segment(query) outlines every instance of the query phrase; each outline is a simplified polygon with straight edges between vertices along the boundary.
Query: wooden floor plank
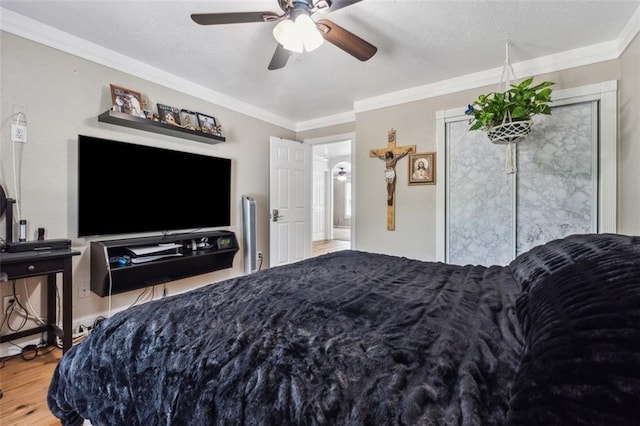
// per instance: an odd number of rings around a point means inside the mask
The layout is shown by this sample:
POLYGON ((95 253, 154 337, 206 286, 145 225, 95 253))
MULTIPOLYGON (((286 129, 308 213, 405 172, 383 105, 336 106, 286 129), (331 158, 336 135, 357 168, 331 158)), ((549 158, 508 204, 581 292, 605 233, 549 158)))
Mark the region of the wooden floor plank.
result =
POLYGON ((320 240, 318 241, 314 241, 312 245, 312 254, 314 257, 317 256, 337 251, 349 249, 350 247, 350 241, 336 240, 320 240))
POLYGON ((54 369, 62 355, 62 351, 56 348, 47 353, 27 361, 18 356, 6 360, 0 371, 0 388, 4 394, 0 401, 0 415, 2 425, 28 426, 43 426, 60 425, 60 421, 50 413, 46 399, 48 389, 54 369))

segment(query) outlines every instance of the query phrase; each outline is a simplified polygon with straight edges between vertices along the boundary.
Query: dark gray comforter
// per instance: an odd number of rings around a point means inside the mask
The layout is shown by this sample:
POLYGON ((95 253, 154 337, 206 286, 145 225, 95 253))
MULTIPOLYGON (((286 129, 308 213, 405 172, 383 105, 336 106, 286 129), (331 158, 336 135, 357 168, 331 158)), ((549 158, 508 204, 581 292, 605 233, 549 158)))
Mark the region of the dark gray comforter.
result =
POLYGON ((80 424, 85 417, 95 425, 413 425, 498 425, 506 422, 511 384, 521 357, 522 339, 515 312, 515 302, 520 290, 508 267, 456 266, 355 251, 342 251, 210 285, 191 292, 133 307, 101 323, 87 340, 67 351, 54 374, 48 398, 51 410, 66 425, 80 424))

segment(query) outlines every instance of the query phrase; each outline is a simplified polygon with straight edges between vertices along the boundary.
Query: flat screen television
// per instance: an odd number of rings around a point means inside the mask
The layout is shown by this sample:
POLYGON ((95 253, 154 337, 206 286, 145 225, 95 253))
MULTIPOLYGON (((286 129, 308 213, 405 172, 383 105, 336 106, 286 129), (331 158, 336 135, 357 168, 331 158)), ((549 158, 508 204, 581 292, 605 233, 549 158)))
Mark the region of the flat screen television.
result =
POLYGON ((190 231, 206 228, 230 226, 231 188, 231 159, 122 142, 83 135, 78 135, 78 237, 153 232, 190 231))

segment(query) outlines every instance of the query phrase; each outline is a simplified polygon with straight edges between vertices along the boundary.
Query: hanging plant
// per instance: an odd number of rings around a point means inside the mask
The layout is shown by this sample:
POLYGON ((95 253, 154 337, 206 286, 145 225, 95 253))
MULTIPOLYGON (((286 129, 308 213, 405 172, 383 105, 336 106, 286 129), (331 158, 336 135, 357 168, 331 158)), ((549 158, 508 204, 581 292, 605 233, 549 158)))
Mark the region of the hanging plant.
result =
POLYGON ((532 116, 539 114, 551 114, 550 102, 553 82, 546 81, 535 86, 531 86, 533 82, 533 76, 516 85, 512 84, 509 89, 503 92, 494 92, 484 95, 480 95, 478 99, 468 106, 465 114, 472 116, 469 120, 470 130, 483 130, 487 132, 491 140, 495 143, 502 143, 515 142, 513 138, 526 136, 530 131, 532 116))
POLYGON ((538 114, 551 114, 550 102, 553 82, 546 81, 532 87, 533 77, 528 78, 517 84, 510 84, 511 79, 515 77, 509 58, 509 40, 505 47, 505 61, 503 66, 501 79, 497 90, 488 94, 479 96, 477 100, 470 104, 464 114, 472 116, 469 120, 470 131, 479 130, 485 130, 489 138, 494 144, 506 144, 505 173, 511 174, 516 172, 514 144, 527 136, 531 132, 532 117, 538 114))

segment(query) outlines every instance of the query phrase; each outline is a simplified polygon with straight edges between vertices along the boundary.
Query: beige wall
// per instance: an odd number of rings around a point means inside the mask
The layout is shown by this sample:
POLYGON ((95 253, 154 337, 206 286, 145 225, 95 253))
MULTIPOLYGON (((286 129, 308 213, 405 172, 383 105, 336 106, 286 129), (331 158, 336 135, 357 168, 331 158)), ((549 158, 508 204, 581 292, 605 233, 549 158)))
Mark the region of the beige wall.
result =
MULTIPOLYGON (((19 173, 21 213, 29 222, 30 238, 37 227, 46 227, 48 238, 72 238, 74 247, 83 252, 74 262, 74 319, 106 312, 108 300, 94 296, 78 299, 77 287, 89 280, 88 240, 75 238, 75 150, 78 133, 230 158, 233 162, 233 188, 232 229, 242 238, 240 196, 246 194, 256 198, 258 209, 258 247, 268 259, 268 180, 269 136, 303 140, 355 133, 354 175, 355 193, 355 248, 428 260, 435 259, 435 185, 407 186, 407 159, 401 159, 397 167, 396 231, 386 230, 385 183, 382 176, 384 162, 368 155, 370 149, 385 147, 388 129, 396 129, 398 145, 416 145, 418 152, 435 152, 435 115, 437 111, 462 107, 492 87, 481 88, 357 114, 355 122, 295 133, 170 89, 0 31, 1 53, 1 74, 0 183, 13 197, 13 144, 9 141, 10 127, 15 105, 24 106, 27 114, 29 142, 16 150, 16 162, 19 173), (216 146, 96 122, 97 116, 110 107, 109 83, 141 91, 153 103, 160 102, 204 112, 218 117, 227 141, 216 146)), ((640 93, 640 42, 637 36, 620 59, 536 77, 557 82, 555 89, 563 89, 611 80, 619 80, 619 196, 618 201, 619 233, 640 234, 638 179, 640 172, 640 109, 636 107, 640 93)), ((242 256, 238 253, 233 269, 182 280, 167 287, 170 295, 217 280, 242 273, 242 256)), ((113 297, 113 309, 118 310, 129 305, 137 295, 127 293, 113 297)), ((4 217, 0 221, 0 234, 4 235, 4 217)), ((105 202, 112 202, 115 196, 105 195, 105 202)), ((4 286, 1 291, 5 294, 10 290, 4 286)), ((34 304, 39 301, 34 291, 34 304)))
MULTIPOLYGON (((79 300, 77 286, 89 280, 89 239, 78 239, 75 226, 76 175, 75 170, 77 135, 82 134, 233 159, 231 228, 242 239, 241 195, 246 194, 256 199, 258 221, 258 248, 268 257, 268 211, 269 153, 269 136, 295 139, 293 132, 249 117, 135 77, 79 58, 1 31, 1 82, 0 183, 11 197, 17 197, 20 201, 22 217, 28 220, 30 239, 34 239, 34 231, 39 227, 45 227, 47 238, 71 238, 74 247, 82 251, 82 255, 74 259, 74 319, 108 311, 107 299, 93 295, 79 300), (111 102, 109 84, 113 83, 137 91, 147 96, 153 105, 158 102, 207 113, 219 119, 227 142, 214 145, 181 139, 97 122, 97 115, 109 109, 111 102), (16 156, 20 194, 15 195, 13 188, 13 145, 10 140, 10 127, 13 117, 14 105, 25 106, 28 123, 28 144, 17 145, 16 156)), ((167 286, 168 293, 173 294, 217 280, 243 273, 242 251, 235 256, 234 268, 179 281, 167 286)), ((125 308, 138 296, 137 291, 113 296, 113 309, 125 308)), ((174 208, 181 194, 167 194, 167 208, 174 208)), ((117 191, 105 195, 105 202, 117 202, 117 191)), ((116 185, 126 190, 128 182, 125 175, 116 185)), ((5 236, 5 216, 0 221, 0 235, 5 236)), ((10 291, 9 286, 2 286, 3 295, 10 291)), ((199 206, 179 206, 188 209, 199 206)))
MULTIPOLYGON (((387 231, 386 226, 385 183, 382 177, 384 166, 381 160, 369 157, 369 150, 386 146, 387 130, 396 128, 398 145, 416 145, 418 152, 436 152, 436 111, 464 107, 482 93, 494 90, 495 85, 390 107, 358 113, 356 117, 356 140, 355 165, 357 169, 355 184, 355 249, 373 251, 432 261, 436 258, 436 185, 408 186, 407 160, 402 158, 397 165, 396 210, 396 225, 394 231, 387 231)), ((621 233, 640 234, 638 177, 640 166, 640 140, 638 108, 631 108, 632 99, 638 101, 638 37, 620 59, 537 76, 536 81, 555 81, 554 90, 573 88, 611 80, 619 80, 619 119, 621 131, 618 144, 619 152, 618 228, 621 233)), ((316 130, 316 137, 330 135, 331 129, 324 134, 316 130)))
POLYGON ((635 38, 622 55, 620 61, 620 76, 619 109, 618 180, 618 233, 636 235, 640 234, 640 94, 640 35, 636 35, 635 38))

